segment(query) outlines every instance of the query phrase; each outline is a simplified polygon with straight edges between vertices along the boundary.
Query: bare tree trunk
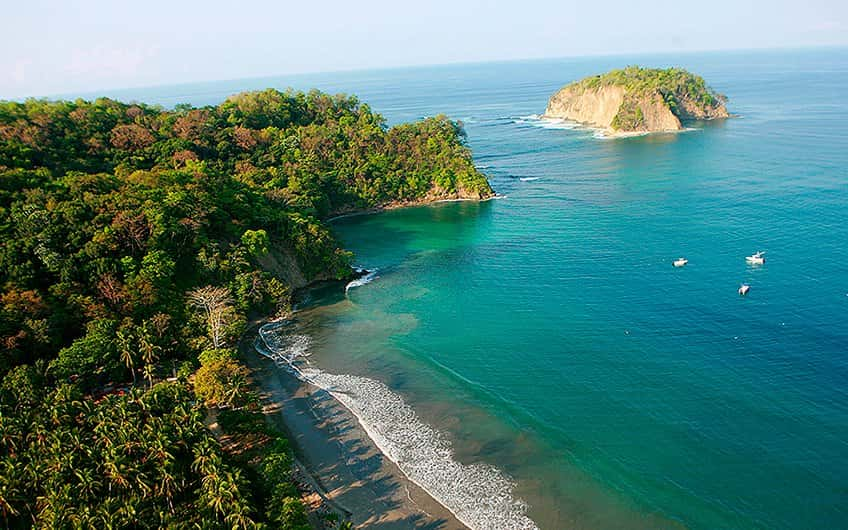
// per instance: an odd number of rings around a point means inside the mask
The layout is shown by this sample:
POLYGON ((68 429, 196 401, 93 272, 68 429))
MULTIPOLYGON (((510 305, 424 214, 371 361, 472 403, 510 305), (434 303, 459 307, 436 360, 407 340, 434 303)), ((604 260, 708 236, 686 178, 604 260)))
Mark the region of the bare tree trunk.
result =
POLYGON ((222 335, 223 328, 225 324, 224 319, 226 310, 233 302, 228 288, 220 287, 207 286, 192 290, 188 295, 189 303, 193 306, 204 311, 206 315, 209 328, 210 336, 214 349, 218 349, 223 346, 222 335))

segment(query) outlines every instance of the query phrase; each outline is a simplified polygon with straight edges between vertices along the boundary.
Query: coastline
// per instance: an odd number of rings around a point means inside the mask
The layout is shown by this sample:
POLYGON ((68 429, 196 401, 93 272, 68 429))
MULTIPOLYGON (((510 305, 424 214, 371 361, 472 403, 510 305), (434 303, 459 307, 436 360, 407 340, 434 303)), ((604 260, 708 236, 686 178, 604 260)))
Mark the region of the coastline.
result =
POLYGON ((593 137, 601 139, 611 139, 636 137, 659 134, 672 134, 694 130, 686 127, 680 129, 670 130, 640 131, 619 131, 591 122, 586 122, 573 119, 543 114, 538 116, 537 120, 553 123, 566 123, 573 124, 573 129, 585 129, 594 131, 593 137))
POLYGON ((422 528, 434 530, 469 530, 458 518, 422 488, 410 479, 379 449, 355 415, 330 393, 277 366, 273 360, 262 356, 252 346, 264 321, 260 321, 243 337, 241 353, 258 387, 266 419, 287 433, 297 456, 313 479, 333 503, 350 513, 350 521, 357 527, 390 529, 422 528))
MULTIPOLYGON (((495 467, 480 463, 465 465, 453 460, 453 451, 441 432, 422 422, 402 398, 378 381, 362 377, 329 374, 317 368, 293 362, 309 353, 302 345, 282 354, 276 341, 269 342, 264 328, 278 320, 263 319, 254 322, 242 338, 239 349, 258 387, 266 419, 288 434, 294 446, 299 467, 313 487, 306 488, 324 499, 325 506, 358 527, 452 529, 473 530, 492 527, 521 530, 539 529, 525 514, 528 505, 512 496, 513 481, 495 467), (357 395, 382 396, 379 400, 364 405, 357 395), (399 415, 386 417, 387 409, 399 415)), ((354 211, 334 216, 324 221, 407 208, 454 202, 484 202, 507 197, 493 193, 485 198, 453 198, 390 203, 373 209, 354 211)))
POLYGON ((393 210, 438 204, 442 203, 463 202, 473 202, 482 203, 497 199, 501 199, 507 197, 494 192, 492 195, 482 198, 452 198, 433 200, 424 199, 419 201, 401 202, 395 202, 372 208, 362 209, 358 209, 348 212, 337 213, 330 217, 322 220, 322 222, 329 223, 339 219, 379 213, 393 210))
MULTIPOLYGON (((534 119, 539 122, 571 124, 567 129, 581 129, 594 131, 593 137, 600 139, 611 139, 628 138, 657 135, 672 134, 678 134, 702 130, 697 127, 690 127, 685 125, 679 129, 652 130, 640 131, 619 131, 590 122, 585 122, 572 119, 542 114, 534 119)), ((725 119, 741 117, 736 114, 731 114, 726 118, 708 118, 696 121, 703 122, 711 122, 725 119)))

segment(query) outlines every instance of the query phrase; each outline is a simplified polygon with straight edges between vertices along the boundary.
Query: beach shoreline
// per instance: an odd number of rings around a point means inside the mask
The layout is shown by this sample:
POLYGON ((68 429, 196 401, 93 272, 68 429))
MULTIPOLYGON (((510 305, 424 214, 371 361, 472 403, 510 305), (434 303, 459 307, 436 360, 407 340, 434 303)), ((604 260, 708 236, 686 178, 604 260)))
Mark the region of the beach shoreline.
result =
POLYGON ((357 209, 349 212, 339 213, 324 220, 324 222, 329 223, 344 218, 375 214, 394 210, 426 206, 446 203, 463 202, 471 202, 482 203, 505 198, 506 196, 494 192, 491 196, 480 198, 452 198, 433 200, 427 200, 393 203, 373 208, 357 209))
POLYGON ((268 421, 285 432, 292 443, 296 456, 325 496, 340 510, 349 513, 350 521, 357 527, 389 529, 422 528, 437 530, 469 529, 454 514, 408 477, 377 446, 355 415, 330 393, 295 376, 255 350, 253 344, 261 322, 246 333, 242 341, 241 353, 259 390, 264 413, 268 421))

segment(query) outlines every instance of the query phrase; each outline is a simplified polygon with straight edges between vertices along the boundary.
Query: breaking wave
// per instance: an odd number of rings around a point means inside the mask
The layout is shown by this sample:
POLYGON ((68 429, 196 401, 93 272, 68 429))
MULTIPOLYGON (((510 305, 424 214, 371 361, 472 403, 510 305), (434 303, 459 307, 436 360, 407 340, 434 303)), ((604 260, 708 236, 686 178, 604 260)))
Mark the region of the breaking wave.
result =
POLYGON ((513 120, 513 123, 518 124, 524 124, 547 129, 552 129, 569 130, 578 128, 581 125, 576 122, 555 118, 546 118, 536 114, 530 114, 532 115, 522 116, 513 120))
MULTIPOLYGON (((364 285, 369 283, 378 277, 377 275, 378 271, 375 269, 349 282, 345 287, 345 293, 347 294, 350 289, 364 285)), ((356 272, 366 272, 361 269, 356 272)))
POLYGON ((291 366, 297 360, 308 357, 310 341, 308 335, 285 333, 278 331, 292 324, 290 320, 281 320, 265 324, 259 328, 258 338, 254 341, 254 348, 261 354, 275 361, 278 365, 291 366))
POLYGON ((643 131, 619 133, 611 133, 602 129, 596 130, 593 135, 594 138, 607 140, 610 139, 637 137, 645 136, 655 134, 679 134, 698 131, 702 129, 690 127, 684 127, 683 129, 675 131, 643 131))
POLYGON ((519 177, 519 181, 524 182, 529 182, 538 180, 542 177, 519 177))
POLYGON ((451 445, 443 434, 420 420, 414 410, 396 393, 379 381, 359 376, 330 374, 308 363, 309 338, 305 335, 286 332, 291 321, 281 321, 263 325, 255 342, 256 350, 291 372, 297 377, 326 391, 355 415, 366 432, 383 454, 396 464, 406 476, 448 509, 462 522, 473 530, 491 529, 518 530, 538 529, 535 523, 525 515, 528 505, 512 496, 513 482, 496 467, 484 464, 464 465, 454 460, 451 445))
POLYGON ((621 138, 625 138, 638 137, 645 136, 652 133, 645 131, 619 133, 621 132, 614 132, 612 133, 603 129, 596 129, 592 136, 597 139, 608 140, 612 140, 621 138))

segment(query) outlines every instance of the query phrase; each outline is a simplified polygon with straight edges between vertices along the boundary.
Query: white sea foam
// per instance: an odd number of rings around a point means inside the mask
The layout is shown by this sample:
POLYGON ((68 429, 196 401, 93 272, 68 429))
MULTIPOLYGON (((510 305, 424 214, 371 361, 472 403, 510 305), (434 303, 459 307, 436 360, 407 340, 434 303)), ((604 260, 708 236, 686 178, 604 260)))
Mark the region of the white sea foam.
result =
POLYGON ((268 323, 260 327, 258 337, 254 344, 258 352, 280 364, 292 365, 295 361, 309 356, 309 337, 306 335, 280 332, 280 330, 289 326, 292 322, 287 319, 268 323))
MULTIPOLYGON (((345 293, 347 294, 350 289, 364 285, 369 283, 378 277, 378 271, 375 269, 362 276, 351 281, 345 286, 345 293)), ((364 272, 364 270, 358 269, 357 272, 364 272)))
POLYGON ((607 140, 611 139, 636 137, 659 134, 679 134, 698 131, 703 129, 688 127, 682 128, 684 129, 673 131, 643 131, 621 132, 612 132, 602 129, 597 129, 593 135, 594 138, 607 140))
POLYGON ((284 321, 266 325, 261 328, 256 342, 257 350, 293 372, 298 377, 328 392, 355 415, 368 435, 385 455, 396 464, 408 478, 419 485, 472 530, 494 529, 513 530, 537 529, 535 523, 525 515, 527 507, 525 503, 512 496, 513 482, 496 467, 483 464, 464 465, 454 460, 451 445, 442 433, 421 421, 415 412, 401 397, 379 381, 359 376, 329 374, 303 360, 308 351, 309 341, 307 336, 287 332, 290 322, 284 321))
POLYGON ((535 114, 530 114, 532 115, 517 117, 519 118, 513 120, 513 123, 518 124, 525 124, 537 127, 548 129, 570 130, 580 127, 579 123, 572 121, 556 118, 548 118, 535 114))
POLYGON ((646 131, 630 132, 610 132, 606 130, 602 129, 598 129, 593 133, 593 137, 597 139, 609 140, 612 139, 645 136, 651 133, 646 131))

